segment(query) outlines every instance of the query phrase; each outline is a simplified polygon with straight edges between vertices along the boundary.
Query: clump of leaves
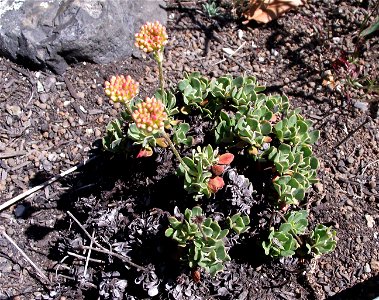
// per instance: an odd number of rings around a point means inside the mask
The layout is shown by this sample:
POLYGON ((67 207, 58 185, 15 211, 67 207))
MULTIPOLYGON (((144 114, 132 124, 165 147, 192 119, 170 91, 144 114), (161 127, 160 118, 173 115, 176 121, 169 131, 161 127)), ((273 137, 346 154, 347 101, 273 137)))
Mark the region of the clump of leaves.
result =
MULTIPOLYGON (((230 229, 222 229, 218 223, 210 218, 204 217, 201 207, 197 206, 191 209, 193 210, 186 209, 184 214, 181 218, 169 217, 170 227, 166 230, 165 235, 177 241, 179 246, 187 249, 186 259, 191 268, 199 267, 203 268, 213 276, 218 272, 222 270, 224 262, 229 261, 230 257, 227 252, 223 239, 228 235, 230 229)), ((230 228, 239 233, 245 232, 250 221, 247 215, 242 217, 238 214, 233 216, 229 219, 230 228)))
POLYGON ((179 175, 184 177, 184 189, 190 194, 194 194, 195 201, 197 200, 205 195, 208 199, 212 193, 215 193, 224 186, 224 182, 221 176, 226 166, 232 162, 234 157, 232 154, 228 153, 218 156, 218 149, 213 150, 212 145, 208 145, 203 148, 199 146, 192 151, 192 157, 183 157, 182 162, 179 167, 178 172, 179 175))
POLYGON ((214 1, 208 1, 207 3, 203 4, 203 8, 208 17, 212 18, 217 16, 219 13, 219 9, 216 2, 214 1))
MULTIPOLYGON (((267 241, 263 241, 262 245, 265 251, 265 254, 274 257, 282 257, 293 256, 297 250, 305 245, 308 254, 314 253, 312 254, 319 255, 333 251, 336 245, 336 232, 330 228, 323 225, 317 225, 315 229, 309 234, 306 233, 308 225, 308 212, 304 210, 296 211, 289 213, 284 216, 285 222, 281 224, 277 231, 273 228, 270 229, 270 234, 267 241)), ((300 252, 304 252, 303 248, 300 252)))

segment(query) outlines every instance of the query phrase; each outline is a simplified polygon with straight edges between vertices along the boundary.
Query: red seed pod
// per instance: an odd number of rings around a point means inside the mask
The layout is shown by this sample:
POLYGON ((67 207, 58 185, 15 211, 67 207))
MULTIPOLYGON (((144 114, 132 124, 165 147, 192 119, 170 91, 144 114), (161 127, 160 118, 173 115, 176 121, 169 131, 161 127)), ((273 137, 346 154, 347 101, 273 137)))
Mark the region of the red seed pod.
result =
POLYGON ((211 192, 215 193, 222 188, 223 188, 224 184, 225 184, 223 178, 217 176, 209 180, 208 184, 208 188, 209 188, 211 192))
POLYGON ((211 168, 212 173, 217 176, 222 174, 224 172, 225 168, 223 165, 213 165, 211 168))
POLYGON ((221 155, 220 155, 218 160, 218 164, 223 165, 229 165, 234 159, 234 155, 230 153, 226 153, 221 155))
POLYGON ((201 281, 201 274, 199 270, 197 268, 196 270, 192 270, 192 277, 195 283, 197 283, 201 281))

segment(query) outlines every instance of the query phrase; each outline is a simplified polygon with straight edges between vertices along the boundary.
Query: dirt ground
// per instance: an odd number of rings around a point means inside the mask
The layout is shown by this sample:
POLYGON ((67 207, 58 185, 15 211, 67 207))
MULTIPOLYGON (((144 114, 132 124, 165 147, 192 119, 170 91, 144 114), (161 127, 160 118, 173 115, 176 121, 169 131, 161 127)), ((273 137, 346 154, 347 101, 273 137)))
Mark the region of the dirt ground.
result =
POLYGON ((91 157, 98 157, 85 166, 0 212, 0 226, 49 278, 48 284, 4 236, 0 234, 0 299, 148 299, 148 289, 158 285, 160 299, 372 299, 379 295, 379 141, 378 92, 342 84, 348 75, 347 66, 352 66, 359 79, 378 80, 379 43, 377 33, 359 43, 356 64, 345 64, 345 57, 352 56, 357 44, 356 35, 367 13, 376 1, 311 1, 277 20, 264 25, 253 23, 245 25, 231 15, 225 2, 216 18, 208 18, 200 3, 167 1, 169 44, 166 49, 165 73, 170 86, 174 87, 183 77, 183 72, 198 71, 211 78, 224 74, 256 76, 259 82, 267 86, 267 93, 283 93, 289 96, 292 107, 300 107, 303 115, 314 122, 314 128, 321 131, 321 138, 313 149, 321 164, 318 174, 320 180, 307 195, 306 207, 310 212, 310 225, 322 223, 336 228, 338 240, 335 252, 305 262, 298 259, 272 260, 264 256, 255 242, 246 238, 231 251, 232 261, 227 264, 224 272, 213 278, 205 274, 200 283, 195 283, 186 264, 179 266, 172 257, 173 245, 162 239, 167 223, 165 212, 172 213, 181 182, 166 173, 172 168, 172 157, 164 153, 156 171, 150 168, 152 160, 133 160, 102 153, 100 147, 106 124, 120 113, 109 101, 103 91, 103 84, 112 74, 129 74, 141 83, 141 97, 151 95, 158 86, 158 71, 152 59, 143 55, 109 65, 96 65, 84 62, 71 66, 62 77, 46 71, 35 71, 0 57, 0 204, 91 157), (68 215, 67 210, 77 217, 90 233, 95 232, 101 242, 131 256, 134 261, 148 268, 150 272, 137 271, 121 261, 102 254, 95 254, 84 277, 85 259, 72 254, 86 255, 77 251, 77 244, 90 244, 83 232, 68 215), (230 58, 225 51, 225 47, 238 51, 230 58))

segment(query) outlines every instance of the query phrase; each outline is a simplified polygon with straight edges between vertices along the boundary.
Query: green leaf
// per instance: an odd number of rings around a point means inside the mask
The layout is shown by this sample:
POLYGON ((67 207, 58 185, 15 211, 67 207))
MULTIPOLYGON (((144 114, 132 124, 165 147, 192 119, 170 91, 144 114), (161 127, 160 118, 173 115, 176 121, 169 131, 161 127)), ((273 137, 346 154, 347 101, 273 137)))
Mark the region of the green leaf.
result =
POLYGON ((308 143, 313 144, 319 139, 320 135, 320 131, 316 130, 314 131, 313 131, 309 133, 310 141, 310 142, 308 143))
POLYGON ((361 38, 362 37, 365 37, 373 33, 377 30, 379 29, 379 17, 376 21, 367 28, 360 33, 361 38))
POLYGON ((174 232, 174 229, 172 228, 168 228, 165 232, 165 236, 167 237, 171 237, 174 232))
POLYGON ((189 83, 188 80, 183 80, 179 82, 178 87, 178 88, 180 91, 184 91, 187 87, 188 85, 189 87, 189 83))
POLYGON ((192 217, 199 216, 203 215, 202 214, 202 210, 201 207, 197 206, 195 206, 192 210, 192 217))

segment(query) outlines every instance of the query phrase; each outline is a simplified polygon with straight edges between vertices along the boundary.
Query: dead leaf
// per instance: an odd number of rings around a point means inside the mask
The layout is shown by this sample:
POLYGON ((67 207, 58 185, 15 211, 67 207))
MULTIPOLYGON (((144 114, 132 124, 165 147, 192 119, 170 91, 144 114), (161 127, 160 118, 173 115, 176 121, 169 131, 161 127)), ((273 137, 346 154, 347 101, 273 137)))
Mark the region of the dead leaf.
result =
POLYGON ((263 23, 267 23, 277 18, 282 15, 289 10, 304 4, 305 0, 250 0, 247 9, 242 15, 248 20, 246 22, 253 20, 263 23))

